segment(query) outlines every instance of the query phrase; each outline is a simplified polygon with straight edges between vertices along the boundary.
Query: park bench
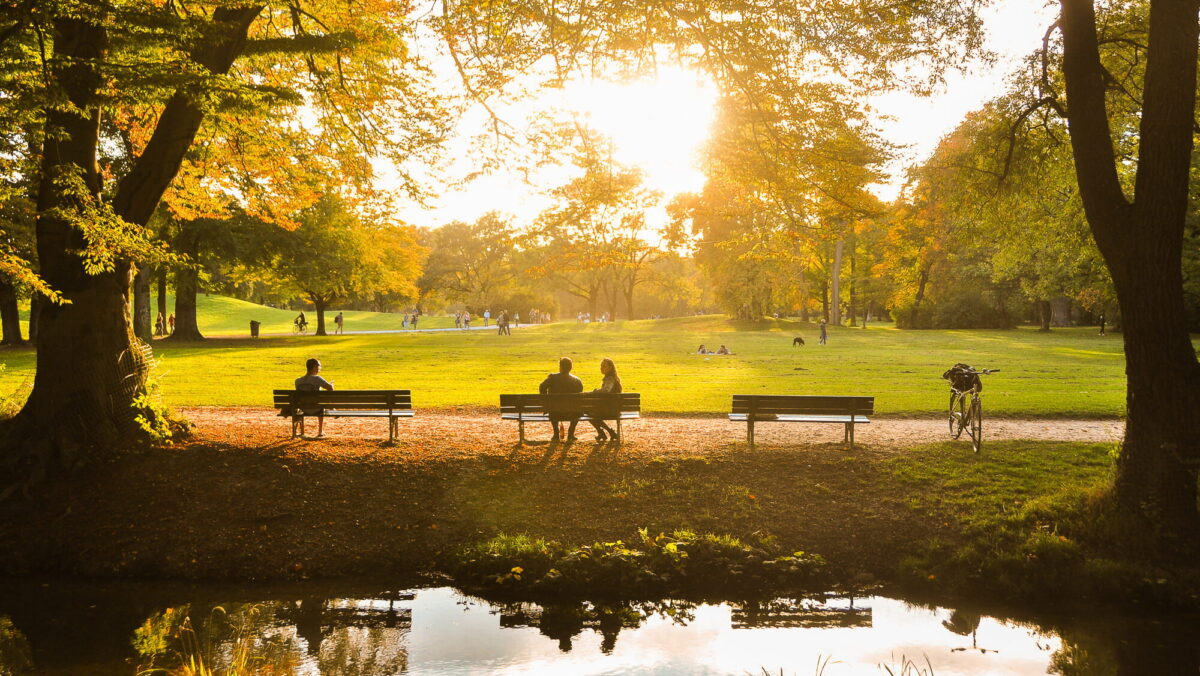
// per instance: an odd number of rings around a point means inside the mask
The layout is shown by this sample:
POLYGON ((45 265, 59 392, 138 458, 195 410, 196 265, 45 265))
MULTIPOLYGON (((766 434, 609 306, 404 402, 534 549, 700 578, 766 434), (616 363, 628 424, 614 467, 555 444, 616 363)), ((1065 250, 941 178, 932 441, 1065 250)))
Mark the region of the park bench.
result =
POLYGON ((388 418, 389 426, 389 443, 393 443, 398 433, 398 420, 413 416, 410 390, 323 390, 319 391, 301 390, 274 390, 274 407, 282 411, 289 411, 292 424, 292 438, 303 432, 304 419, 317 414, 305 414, 303 410, 322 409, 321 417, 336 417, 388 418))
POLYGON ((813 396, 791 395, 735 395, 732 402, 732 411, 729 415, 730 421, 747 422, 747 441, 752 449, 754 445, 754 428, 756 423, 767 422, 811 423, 835 423, 844 425, 845 439, 853 449, 855 424, 870 424, 867 415, 873 414, 874 398, 865 396, 813 396))
POLYGON ((531 422, 550 422, 552 416, 559 421, 577 418, 582 422, 593 420, 616 421, 618 438, 624 437, 621 427, 622 421, 640 418, 640 394, 634 393, 609 394, 605 393, 582 393, 578 394, 500 394, 501 419, 518 421, 519 427, 519 443, 525 444, 524 424, 531 422))

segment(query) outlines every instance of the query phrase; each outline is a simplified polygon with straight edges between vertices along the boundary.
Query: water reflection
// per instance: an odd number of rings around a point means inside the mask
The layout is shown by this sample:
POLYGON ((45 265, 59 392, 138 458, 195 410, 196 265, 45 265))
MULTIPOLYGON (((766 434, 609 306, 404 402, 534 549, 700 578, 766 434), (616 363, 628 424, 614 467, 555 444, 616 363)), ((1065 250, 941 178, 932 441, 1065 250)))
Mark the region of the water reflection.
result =
POLYGON ((169 673, 197 672, 199 666, 217 673, 331 674, 624 674, 722 674, 769 673, 842 675, 892 673, 952 675, 995 674, 1197 674, 1199 635, 1196 618, 1175 618, 1168 622, 1087 616, 1087 624, 1050 621, 1057 630, 993 618, 972 611, 920 607, 884 597, 852 598, 836 596, 703 605, 682 601, 565 604, 491 603, 444 588, 362 592, 339 597, 322 590, 277 591, 250 601, 226 601, 192 590, 191 602, 173 605, 154 598, 136 598, 135 587, 100 592, 38 587, 22 590, 0 589, 0 676, 34 673, 135 674, 158 668, 169 673))

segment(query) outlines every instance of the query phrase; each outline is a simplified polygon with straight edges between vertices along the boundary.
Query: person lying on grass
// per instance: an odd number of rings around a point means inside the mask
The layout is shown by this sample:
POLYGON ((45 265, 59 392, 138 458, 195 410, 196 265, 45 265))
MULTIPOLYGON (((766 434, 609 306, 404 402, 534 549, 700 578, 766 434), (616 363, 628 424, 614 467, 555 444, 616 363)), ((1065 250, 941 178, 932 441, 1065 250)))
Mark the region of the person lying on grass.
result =
MULTIPOLYGON (((539 386, 539 393, 544 394, 573 393, 581 393, 583 389, 582 381, 577 377, 571 374, 573 363, 570 358, 562 357, 559 361, 559 372, 550 374, 545 379, 539 386)), ((579 417, 559 417, 551 414, 550 420, 553 430, 552 441, 558 441, 560 437, 560 423, 569 419, 568 440, 572 441, 576 439, 575 433, 579 417)))
POLYGON ((720 355, 734 355, 726 346, 722 344, 715 354, 720 355))
MULTIPOLYGON (((322 368, 321 362, 313 357, 306 361, 306 374, 295 380, 295 390, 300 391, 318 391, 322 389, 333 391, 334 385, 319 375, 322 368)), ((323 409, 316 407, 302 409, 305 416, 316 415, 318 418, 318 437, 323 436, 323 409)), ((301 434, 303 434, 303 420, 301 420, 301 434)))

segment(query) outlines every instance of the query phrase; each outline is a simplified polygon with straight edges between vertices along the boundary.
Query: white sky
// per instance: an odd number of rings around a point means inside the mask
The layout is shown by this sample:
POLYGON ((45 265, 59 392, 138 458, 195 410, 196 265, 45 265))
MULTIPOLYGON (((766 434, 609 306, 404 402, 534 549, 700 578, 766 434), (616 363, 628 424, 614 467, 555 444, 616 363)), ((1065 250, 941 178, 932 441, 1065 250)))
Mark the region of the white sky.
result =
MULTIPOLYGON (((540 113, 578 114, 611 139, 614 161, 639 167, 646 173, 646 185, 663 193, 663 205, 676 193, 698 190, 703 182, 697 158, 713 120, 717 90, 704 76, 680 69, 660 69, 656 79, 624 84, 604 82, 581 84, 501 109, 501 116, 519 125, 540 113)), ((928 157, 940 139, 983 102, 1001 92, 1006 77, 1019 65, 1022 58, 1038 47, 1046 27, 1053 19, 1055 6, 1047 7, 1045 0, 1001 0, 987 12, 988 48, 1000 56, 993 67, 978 65, 965 74, 951 74, 944 90, 926 98, 898 92, 872 98, 867 102, 880 116, 878 123, 885 139, 903 147, 902 158, 888 167, 893 179, 872 189, 884 200, 894 199, 903 185, 905 168, 928 157)), ((520 226, 528 223, 550 204, 544 191, 571 178, 571 168, 548 166, 525 178, 516 171, 493 171, 460 186, 450 187, 426 206, 404 204, 397 215, 411 225, 438 226, 454 220, 471 221, 494 209, 514 216, 520 226)), ((443 176, 453 183, 480 170, 480 153, 472 151, 468 138, 482 129, 486 120, 481 110, 472 110, 459 122, 462 138, 452 143, 443 176)), ((384 169, 381 184, 389 183, 384 169)))

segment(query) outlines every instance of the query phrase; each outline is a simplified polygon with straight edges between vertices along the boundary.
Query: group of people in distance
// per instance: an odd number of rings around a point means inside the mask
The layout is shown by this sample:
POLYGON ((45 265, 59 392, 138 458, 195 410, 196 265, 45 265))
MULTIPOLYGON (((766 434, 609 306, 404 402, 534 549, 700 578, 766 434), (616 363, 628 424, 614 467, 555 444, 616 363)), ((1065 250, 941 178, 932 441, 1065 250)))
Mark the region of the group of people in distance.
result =
POLYGON ((403 316, 401 326, 402 329, 406 329, 410 328, 414 330, 418 329, 418 321, 421 314, 417 311, 410 312, 412 313, 406 312, 403 316))
POLYGON ((697 354, 704 355, 730 355, 734 354, 723 344, 715 352, 710 350, 702 343, 697 350, 697 354))
MULTIPOLYGON (((559 359, 559 371, 548 375, 539 386, 539 394, 571 394, 583 392, 583 383, 578 377, 572 374, 573 362, 570 358, 564 357, 559 359)), ((294 384, 297 391, 333 390, 335 385, 320 375, 322 368, 321 362, 313 357, 306 361, 306 374, 295 379, 294 384)), ((600 361, 601 386, 592 393, 620 394, 623 390, 622 383, 612 359, 605 358, 600 361)), ((618 433, 604 420, 589 420, 595 429, 597 441, 619 440, 618 433)), ((578 422, 578 418, 566 420, 551 420, 553 431, 552 442, 561 440, 561 422, 570 422, 566 438, 570 441, 576 440, 575 432, 578 422)), ((323 435, 323 417, 320 410, 304 410, 305 415, 318 415, 318 437, 323 435)), ((280 415, 292 415, 287 411, 281 411, 280 415)))
MULTIPOLYGON (((293 321, 295 332, 302 333, 307 333, 308 323, 305 313, 302 310, 293 321)), ((344 332, 344 317, 343 312, 340 312, 334 317, 333 322, 335 326, 334 333, 341 334, 344 332)))
POLYGON ((173 313, 164 319, 164 313, 158 312, 155 324, 155 335, 164 336, 168 336, 174 334, 176 320, 173 313))

